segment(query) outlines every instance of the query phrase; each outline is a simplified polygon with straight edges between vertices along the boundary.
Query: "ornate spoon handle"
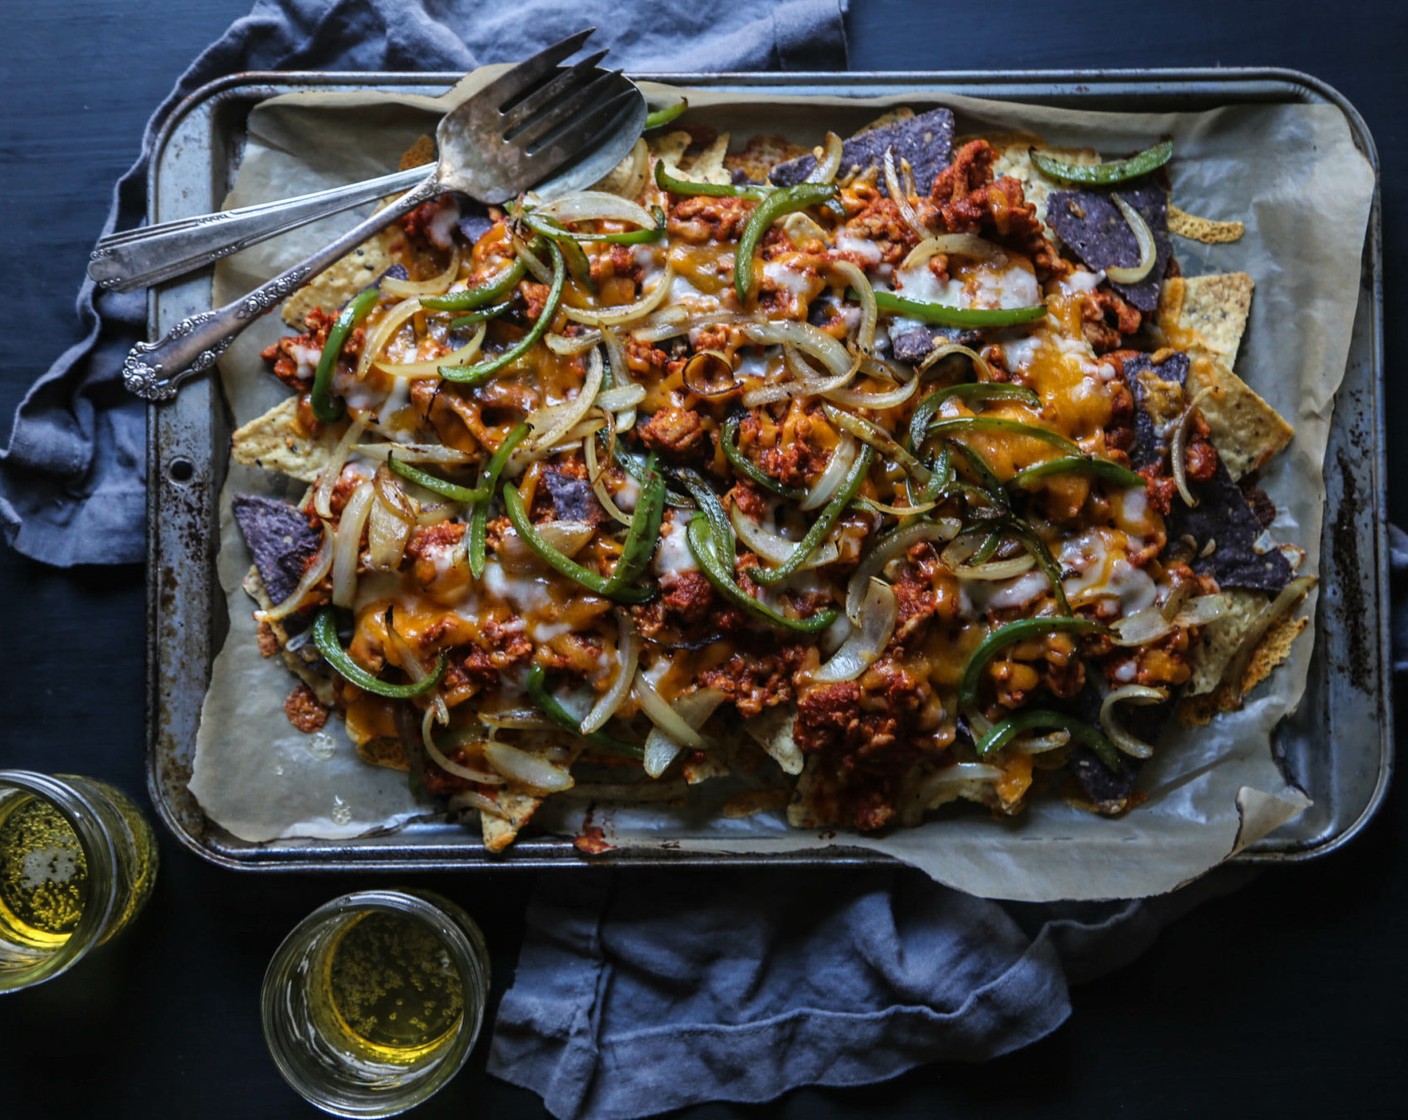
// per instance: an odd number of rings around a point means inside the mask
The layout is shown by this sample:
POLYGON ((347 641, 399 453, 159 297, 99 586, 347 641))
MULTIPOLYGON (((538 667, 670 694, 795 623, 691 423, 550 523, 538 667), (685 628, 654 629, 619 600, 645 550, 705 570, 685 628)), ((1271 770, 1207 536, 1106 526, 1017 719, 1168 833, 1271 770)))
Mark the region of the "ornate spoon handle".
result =
POLYGON ((221 258, 276 235, 369 201, 400 193, 419 183, 426 169, 417 168, 358 183, 283 200, 140 228, 102 239, 91 254, 87 274, 104 290, 122 291, 159 282, 214 263, 221 258))
POLYGON ((436 195, 440 189, 438 176, 433 169, 420 183, 386 208, 369 217, 319 251, 270 280, 247 295, 219 309, 202 312, 180 321, 158 342, 136 344, 123 364, 123 381, 128 390, 146 401, 164 401, 173 398, 181 381, 210 367, 238 334, 297 289, 375 233, 436 195))

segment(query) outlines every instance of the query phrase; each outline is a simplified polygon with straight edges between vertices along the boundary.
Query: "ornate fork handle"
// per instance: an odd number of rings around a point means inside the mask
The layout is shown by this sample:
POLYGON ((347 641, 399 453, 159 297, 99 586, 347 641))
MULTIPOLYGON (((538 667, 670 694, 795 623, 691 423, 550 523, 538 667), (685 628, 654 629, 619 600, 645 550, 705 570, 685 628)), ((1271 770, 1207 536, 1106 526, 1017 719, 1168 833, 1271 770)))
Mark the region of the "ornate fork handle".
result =
POLYGON ((441 187, 433 168, 430 174, 395 202, 368 218, 327 246, 225 307, 193 315, 179 322, 158 342, 137 344, 123 363, 123 383, 134 394, 147 401, 164 401, 173 398, 181 381, 210 367, 239 333, 298 288, 374 234, 435 195, 441 187))
POLYGON ((207 264, 278 234, 369 201, 405 191, 423 179, 426 168, 414 168, 381 177, 279 201, 151 226, 102 239, 89 257, 88 274, 103 290, 123 291, 164 281, 207 264))

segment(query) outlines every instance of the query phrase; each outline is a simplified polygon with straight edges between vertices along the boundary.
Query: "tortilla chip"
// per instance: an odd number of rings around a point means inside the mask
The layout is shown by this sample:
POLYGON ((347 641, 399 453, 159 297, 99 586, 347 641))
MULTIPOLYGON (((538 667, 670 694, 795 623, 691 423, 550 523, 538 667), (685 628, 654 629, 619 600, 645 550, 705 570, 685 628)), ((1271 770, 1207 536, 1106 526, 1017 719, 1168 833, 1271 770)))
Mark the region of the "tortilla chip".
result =
POLYGON ((1169 433, 1172 426, 1183 413, 1186 402, 1185 385, 1189 368, 1188 356, 1180 351, 1166 350, 1150 355, 1142 354, 1131 356, 1124 361, 1124 372, 1137 406, 1134 419, 1134 442, 1129 452, 1133 466, 1139 469, 1162 462, 1168 452, 1169 433))
POLYGON ((729 133, 722 133, 716 137, 701 153, 692 160, 684 174, 693 181, 720 184, 728 184, 732 182, 732 171, 724 165, 730 140, 729 133))
POLYGON ((520 831, 530 820, 542 803, 542 798, 506 787, 498 791, 494 799, 502 815, 496 815, 480 810, 481 827, 486 850, 493 852, 502 851, 514 841, 520 831))
POLYGON ((662 162, 669 168, 678 169, 679 162, 692 142, 692 134, 683 130, 675 130, 650 138, 648 142, 650 154, 662 162))
POLYGON ((765 183, 773 166, 806 154, 807 149, 803 146, 790 143, 782 137, 774 135, 754 135, 741 151, 726 155, 724 164, 733 174, 734 181, 765 183))
POLYGON ((1240 221, 1219 221, 1190 214, 1170 203, 1168 217, 1170 232, 1186 239, 1198 241, 1207 244, 1224 244, 1238 241, 1245 234, 1245 224, 1240 221))
POLYGON ((1242 639, 1272 599, 1267 592, 1247 589, 1230 589, 1224 593, 1230 602, 1228 612, 1201 629, 1199 641, 1189 654, 1192 674, 1184 689, 1186 696, 1200 696, 1213 692, 1218 686, 1242 639))
POLYGON ((1248 322, 1254 285, 1252 278, 1247 273, 1229 273, 1194 277, 1181 278, 1183 294, 1177 317, 1180 326, 1199 335, 1208 349, 1223 360, 1228 367, 1234 367, 1239 347, 1248 322))
MULTIPOLYGON (((308 661, 299 651, 289 650, 289 625, 295 625, 294 618, 283 620, 274 620, 263 624, 273 636, 279 651, 287 667, 312 690, 319 702, 330 708, 335 705, 335 677, 312 644, 308 643, 301 648, 307 652, 308 661)), ((261 610, 270 610, 275 604, 266 590, 257 568, 252 566, 242 583, 242 588, 258 605, 261 610)))
POLYGON ((1188 391, 1190 398, 1205 389, 1213 390, 1199 402, 1199 410, 1211 430, 1211 440, 1232 477, 1237 479, 1264 466, 1291 441, 1295 431, 1276 411, 1217 357, 1195 357, 1188 379, 1188 391))
MULTIPOLYGON (((855 172, 881 168, 886 149, 892 149, 897 171, 901 160, 909 162, 917 191, 927 194, 937 176, 951 161, 955 118, 950 110, 941 108, 907 118, 897 118, 882 124, 873 124, 844 142, 838 180, 855 172)), ((770 178, 775 185, 788 186, 802 182, 817 164, 816 156, 808 154, 773 167, 770 178)), ((887 193, 882 178, 879 184, 882 193, 887 193)))
POLYGON ((318 307, 331 311, 340 308, 358 292, 374 282, 397 261, 405 241, 403 232, 394 224, 390 228, 382 230, 317 276, 285 301, 281 314, 285 322, 297 329, 301 329, 308 312, 318 307))
POLYGON ((436 162, 437 156, 437 150, 434 137, 428 134, 423 134, 404 152, 399 162, 398 169, 403 171, 411 168, 428 165, 436 162))
POLYGON ((368 764, 401 772, 410 772, 410 762, 404 746, 399 739, 383 736, 378 736, 357 745, 356 749, 359 757, 368 764))
POLYGON ((1063 149, 1050 147, 1034 134, 1021 132, 999 134, 985 138, 998 154, 993 166, 994 178, 1010 176, 1022 183, 1026 201, 1034 205, 1037 217, 1042 223, 1048 236, 1054 233, 1047 221, 1047 211, 1050 195, 1062 186, 1038 171, 1030 157, 1030 149, 1035 146, 1054 158, 1073 165, 1087 165, 1101 163, 1101 157, 1095 149, 1063 149))
MULTIPOLYGON (((1113 266, 1130 267, 1139 261, 1140 255, 1136 236, 1108 192, 1081 190, 1055 190, 1049 195, 1047 220, 1058 236, 1088 268, 1099 271, 1113 266)), ((1156 184, 1133 188, 1122 188, 1118 194, 1148 223, 1155 242, 1157 258, 1146 278, 1134 284, 1110 283, 1134 308, 1152 313, 1158 305, 1162 280, 1173 252, 1167 226, 1167 192, 1156 184)))
POLYGON ((231 459, 236 463, 281 473, 308 483, 313 483, 329 460, 340 434, 326 428, 318 437, 310 437, 302 430, 297 418, 298 397, 289 397, 278 405, 239 428, 232 435, 231 459))
POLYGON ((1198 499, 1198 506, 1190 507, 1176 497, 1165 520, 1170 541, 1187 535, 1197 542, 1198 550, 1190 565, 1197 574, 1214 578, 1222 590, 1233 588, 1253 589, 1272 593, 1279 592, 1293 577, 1289 562, 1278 547, 1266 547, 1268 540, 1257 514, 1223 464, 1219 462, 1212 478, 1204 483, 1195 483, 1190 487, 1198 499))
POLYGON ((281 602, 293 594, 301 580, 309 559, 318 552, 322 539, 299 510, 287 502, 258 495, 236 494, 232 500, 232 512, 266 591, 275 603, 281 602))
MULTIPOLYGON (((1177 713, 1180 723, 1186 726, 1204 726, 1217 714, 1239 708, 1248 694, 1286 660, 1296 639, 1309 623, 1309 615, 1297 616, 1291 615, 1270 628, 1254 652, 1240 682, 1222 682, 1211 692, 1187 696, 1179 702, 1177 713)), ((1239 617, 1233 624, 1241 627, 1234 640, 1230 631, 1225 641, 1232 644, 1221 667, 1224 673, 1240 639, 1261 611, 1269 607, 1269 600, 1263 597, 1262 606, 1244 621, 1239 617)))

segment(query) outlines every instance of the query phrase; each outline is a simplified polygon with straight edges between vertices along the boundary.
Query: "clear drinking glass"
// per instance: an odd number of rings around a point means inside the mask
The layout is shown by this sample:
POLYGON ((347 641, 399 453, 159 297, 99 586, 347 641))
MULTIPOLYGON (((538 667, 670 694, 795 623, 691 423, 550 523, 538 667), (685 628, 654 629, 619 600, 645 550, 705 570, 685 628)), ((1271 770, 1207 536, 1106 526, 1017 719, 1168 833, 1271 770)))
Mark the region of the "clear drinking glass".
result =
POLYGON ((0 993, 30 987, 63 973, 96 947, 114 936, 134 918, 150 895, 157 868, 157 850, 151 827, 135 804, 120 791, 93 779, 68 775, 51 776, 25 771, 0 770, 0 993))
POLYGON ((334 1115, 353 1117, 393 1116, 429 1098, 463 1067, 478 1035, 490 980, 489 960, 480 929, 458 905, 432 892, 375 890, 348 894, 323 905, 298 925, 279 947, 267 971, 262 990, 262 1013, 266 1042, 283 1076, 306 1100, 334 1115))

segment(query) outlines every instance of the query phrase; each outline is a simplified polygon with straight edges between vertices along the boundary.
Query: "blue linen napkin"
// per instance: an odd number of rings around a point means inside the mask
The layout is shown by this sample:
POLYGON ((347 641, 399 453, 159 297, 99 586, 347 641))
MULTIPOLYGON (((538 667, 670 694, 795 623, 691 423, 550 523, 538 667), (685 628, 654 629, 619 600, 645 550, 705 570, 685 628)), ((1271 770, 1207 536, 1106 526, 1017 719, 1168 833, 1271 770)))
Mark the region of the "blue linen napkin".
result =
MULTIPOLYGON (((500 1006, 491 1043, 490 1071, 540 1093, 556 1117, 632 1117, 709 1100, 766 1101, 798 1085, 862 1085, 937 1059, 983 1060, 1024 1046, 1055 1029, 1070 1014, 1068 987, 1130 962, 1150 944, 1163 924, 1211 894, 1233 889, 1248 873, 1231 868, 1204 878, 1195 889, 1159 899, 1073 906, 1006 906, 961 895, 905 868, 826 870, 788 868, 728 875, 668 870, 542 877, 526 916, 526 936, 515 977, 500 1006)), ((191 65, 147 126, 139 159, 117 184, 104 232, 137 225, 143 215, 146 163, 161 121, 189 93, 216 77, 245 69, 461 69, 515 58, 593 22, 614 64, 636 69, 837 69, 845 67, 844 0, 760 0, 730 7, 656 6, 647 20, 623 22, 615 0, 525 0, 495 9, 469 0, 261 0, 191 65)), ((0 529, 17 550, 53 564, 136 562, 143 552, 144 407, 120 389, 120 361, 145 331, 145 295, 98 294, 85 280, 77 304, 87 334, 36 382, 17 413, 8 451, 0 452, 0 529)), ((1395 538, 1395 557, 1408 570, 1408 538, 1395 538)))
MULTIPOLYGON (((592 44, 611 49, 610 64, 633 70, 843 69, 846 62, 843 16, 848 0, 755 0, 745 5, 658 5, 644 19, 624 19, 619 0, 524 0, 493 6, 470 0, 257 0, 250 14, 237 21, 193 62, 147 124, 139 158, 115 186, 104 234, 138 225, 144 213, 147 163, 161 124, 180 101, 213 78, 252 69, 457 70, 518 59, 587 25, 599 28, 592 44)), ((121 361, 146 332, 146 293, 101 294, 85 279, 77 295, 77 313, 86 333, 35 382, 17 410, 8 448, 0 451, 0 531, 11 546, 30 557, 58 566, 139 562, 144 556, 145 407, 121 387, 121 361)))

